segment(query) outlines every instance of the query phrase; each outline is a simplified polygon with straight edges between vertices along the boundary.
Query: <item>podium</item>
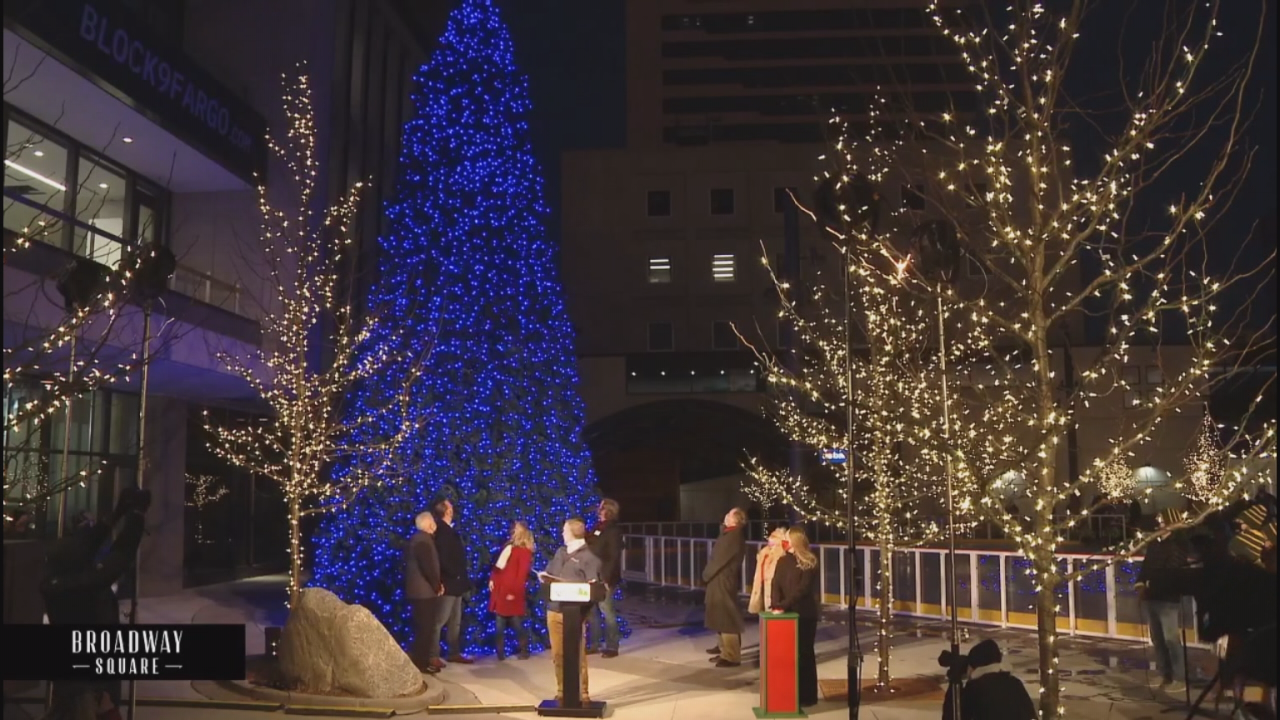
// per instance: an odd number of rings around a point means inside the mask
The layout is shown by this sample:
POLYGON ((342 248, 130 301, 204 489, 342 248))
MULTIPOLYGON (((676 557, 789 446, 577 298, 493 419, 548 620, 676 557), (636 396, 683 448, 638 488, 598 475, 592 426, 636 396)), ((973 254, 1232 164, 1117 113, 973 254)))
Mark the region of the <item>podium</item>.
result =
POLYGON ((778 613, 762 612, 760 616, 760 706, 753 708, 756 718, 804 718, 808 715, 800 708, 798 668, 798 615, 794 613, 778 613))
POLYGON ((605 598, 606 588, 603 583, 586 583, 548 582, 550 601, 559 603, 561 612, 564 618, 562 643, 563 651, 563 677, 564 691, 563 702, 559 703, 554 699, 542 701, 537 710, 539 716, 552 717, 604 718, 606 706, 604 702, 583 703, 580 690, 581 663, 581 648, 584 641, 583 624, 584 611, 605 598))

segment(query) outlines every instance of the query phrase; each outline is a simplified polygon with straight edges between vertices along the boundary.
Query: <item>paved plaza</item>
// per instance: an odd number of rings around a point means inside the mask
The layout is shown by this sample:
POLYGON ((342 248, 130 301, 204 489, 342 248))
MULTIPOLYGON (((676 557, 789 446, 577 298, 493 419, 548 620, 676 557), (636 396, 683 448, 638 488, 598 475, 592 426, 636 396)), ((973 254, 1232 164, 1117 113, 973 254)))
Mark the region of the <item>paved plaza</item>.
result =
MULTIPOLYGON (((589 659, 592 698, 608 702, 613 716, 621 720, 710 720, 753 717, 752 709, 758 702, 757 671, 751 662, 757 640, 753 626, 744 638, 747 656, 742 668, 727 670, 713 668, 705 651, 715 640, 701 628, 701 610, 690 596, 631 596, 620 604, 634 631, 617 659, 589 659)), ((1161 714, 1179 701, 1148 689, 1150 649, 1142 644, 1080 638, 1062 638, 1062 668, 1068 717, 1095 719, 1175 718, 1179 714, 1161 714)), ((506 717, 521 720, 537 717, 527 709, 553 694, 554 676, 550 658, 544 655, 526 661, 482 659, 473 666, 452 666, 436 677, 445 689, 445 701, 428 714, 462 714, 471 718, 506 717)), ((245 622, 250 654, 263 651, 263 628, 281 621, 283 586, 280 578, 264 578, 193 590, 140 603, 145 622, 245 622)), ((912 688, 906 697, 867 698, 860 717, 870 720, 934 720, 939 717, 944 686, 935 658, 945 647, 944 626, 936 622, 901 621, 896 632, 893 660, 894 676, 912 688)), ((842 693, 846 662, 846 627, 837 613, 819 631, 819 673, 825 694, 842 693)), ((1024 631, 972 628, 966 647, 979 639, 993 636, 1006 651, 1006 659, 1035 696, 1035 637, 1024 631)), ((138 708, 139 720, 281 717, 281 713, 223 709, 157 706, 149 704, 138 708)), ((229 695, 207 683, 139 683, 139 698, 231 699, 229 695)), ((6 691, 5 718, 39 718, 41 706, 21 699, 39 696, 39 688, 30 688, 17 695, 6 691)), ((845 702, 839 695, 825 699, 809 713, 816 717, 848 717, 845 702)), ((1214 663, 1207 652, 1192 649, 1192 665, 1197 675, 1206 676, 1214 663)), ((860 617, 860 637, 865 651, 870 655, 875 629, 860 617)), ((863 676, 874 676, 874 657, 867 657, 863 676)))

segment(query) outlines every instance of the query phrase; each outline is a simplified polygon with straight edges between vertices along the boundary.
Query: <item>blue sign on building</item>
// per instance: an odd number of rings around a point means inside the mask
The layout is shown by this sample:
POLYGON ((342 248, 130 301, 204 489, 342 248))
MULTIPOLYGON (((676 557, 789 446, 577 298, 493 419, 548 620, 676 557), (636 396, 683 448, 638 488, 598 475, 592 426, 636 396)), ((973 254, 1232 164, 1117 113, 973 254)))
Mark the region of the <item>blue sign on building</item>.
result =
POLYGON ((836 465, 841 465, 846 463, 848 459, 848 455, 846 449, 832 448, 828 448, 821 451, 821 456, 822 460, 825 464, 836 465))

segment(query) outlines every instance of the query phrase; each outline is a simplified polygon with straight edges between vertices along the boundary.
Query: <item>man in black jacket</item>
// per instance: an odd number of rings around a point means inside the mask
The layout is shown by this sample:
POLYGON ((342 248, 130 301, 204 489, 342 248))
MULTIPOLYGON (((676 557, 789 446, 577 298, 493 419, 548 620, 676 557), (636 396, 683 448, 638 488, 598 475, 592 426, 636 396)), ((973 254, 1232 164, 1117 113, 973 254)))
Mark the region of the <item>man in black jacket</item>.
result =
MULTIPOLYGON (((437 633, 448 627, 446 638, 449 650, 448 662, 471 665, 474 661, 463 654, 462 635, 463 601, 474 590, 469 576, 465 545, 460 535, 454 527, 455 511, 452 502, 447 499, 441 499, 434 504, 433 509, 437 524, 437 529, 434 538, 439 560, 441 578, 445 594, 438 599, 437 633)), ((435 666, 440 667, 445 665, 436 657, 435 666)))
POLYGON ((444 593, 437 551, 433 536, 437 530, 437 524, 433 515, 424 511, 415 518, 416 531, 406 548, 404 560, 405 596, 410 605, 414 632, 414 637, 410 655, 415 664, 421 671, 431 674, 440 672, 440 650, 438 618, 439 599, 444 593))
MULTIPOLYGON (((1189 567, 1189 545, 1185 532, 1177 531, 1149 544, 1146 548, 1135 586, 1145 603, 1149 629, 1159 675, 1151 678, 1152 687, 1162 687, 1171 694, 1185 692, 1186 670, 1180 637, 1181 629, 1182 593, 1180 579, 1189 567)), ((1156 521, 1153 517, 1148 524, 1149 529, 1156 530, 1156 521)))
MULTIPOLYGON (((69 535, 56 542, 49 551, 40 588, 49 622, 54 625, 118 625, 120 621, 120 606, 113 587, 134 565, 144 533, 145 515, 151 503, 150 491, 128 487, 120 493, 114 513, 104 522, 82 532, 69 535), (117 528, 120 532, 111 540, 112 531, 117 528), (103 554, 101 549, 109 542, 109 549, 103 554)), ((54 683, 51 717, 71 716, 86 694, 92 694, 99 717, 119 718, 118 708, 121 698, 119 681, 105 683, 67 682, 54 683)))
POLYGON ((605 598, 598 605, 598 611, 591 611, 588 622, 588 655, 598 650, 604 658, 617 657, 620 641, 620 633, 614 601, 614 595, 621 580, 621 559, 622 545, 621 530, 615 525, 619 512, 619 504, 614 500, 605 498, 597 508, 597 523, 593 531, 586 537, 588 547, 601 562, 601 580, 607 585, 605 598))
MULTIPOLYGON (((1010 668, 1002 662, 1002 652, 993 640, 987 639, 974 646, 967 656, 967 677, 961 691, 961 720, 1035 720, 1038 714, 1035 705, 1022 681, 1012 673, 1010 668)), ((950 687, 944 699, 942 720, 952 720, 952 695, 950 687)))

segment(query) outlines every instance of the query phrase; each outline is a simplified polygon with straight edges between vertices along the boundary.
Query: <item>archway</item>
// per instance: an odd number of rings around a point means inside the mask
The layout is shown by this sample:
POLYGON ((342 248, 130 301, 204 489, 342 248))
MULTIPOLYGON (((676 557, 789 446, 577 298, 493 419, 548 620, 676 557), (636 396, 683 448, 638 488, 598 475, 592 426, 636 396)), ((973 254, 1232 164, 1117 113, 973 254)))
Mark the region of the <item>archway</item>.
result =
POLYGON ((681 487, 740 474, 746 458, 755 456, 771 464, 787 464, 789 443, 763 415, 724 403, 698 399, 672 399, 646 403, 623 410, 589 425, 585 435, 593 456, 602 493, 622 503, 624 521, 667 521, 679 519, 681 487))

